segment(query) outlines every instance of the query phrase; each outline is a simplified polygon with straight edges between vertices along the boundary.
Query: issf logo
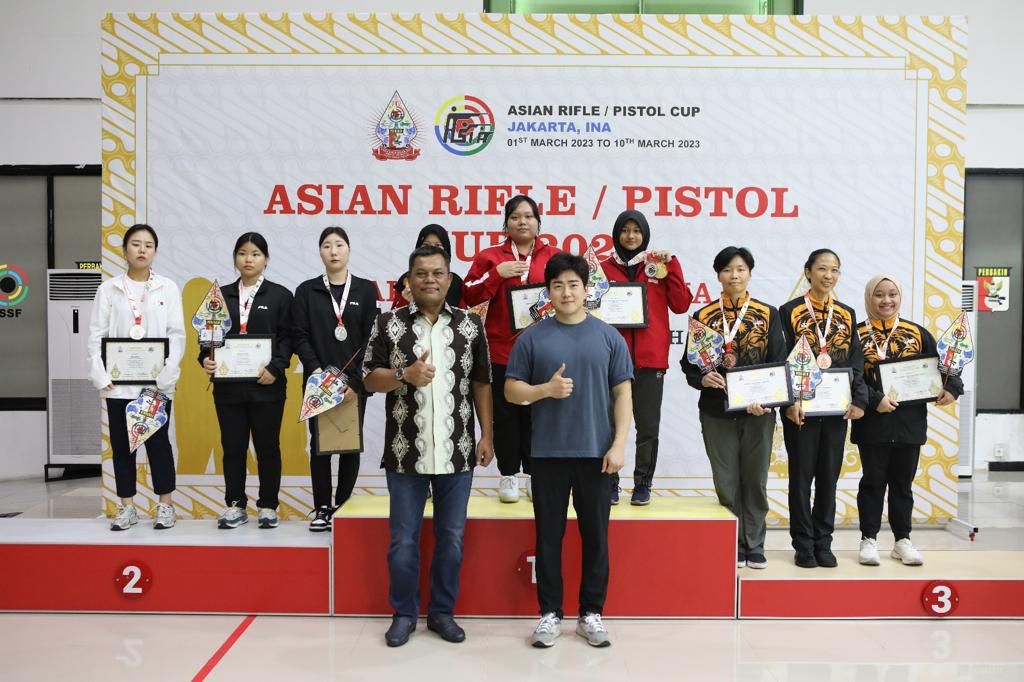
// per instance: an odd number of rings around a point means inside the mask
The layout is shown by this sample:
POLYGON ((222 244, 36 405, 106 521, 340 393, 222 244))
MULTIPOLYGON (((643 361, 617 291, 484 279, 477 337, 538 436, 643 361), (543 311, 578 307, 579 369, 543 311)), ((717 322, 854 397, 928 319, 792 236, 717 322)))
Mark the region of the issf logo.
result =
POLYGON ((29 294, 29 281, 24 271, 15 264, 0 264, 0 308, 14 307, 23 303, 29 294))
POLYGON ((492 111, 484 101, 471 95, 466 94, 453 97, 442 104, 437 113, 435 120, 435 134, 442 147, 450 153, 461 156, 474 155, 484 150, 493 138, 495 130, 495 120, 492 111))

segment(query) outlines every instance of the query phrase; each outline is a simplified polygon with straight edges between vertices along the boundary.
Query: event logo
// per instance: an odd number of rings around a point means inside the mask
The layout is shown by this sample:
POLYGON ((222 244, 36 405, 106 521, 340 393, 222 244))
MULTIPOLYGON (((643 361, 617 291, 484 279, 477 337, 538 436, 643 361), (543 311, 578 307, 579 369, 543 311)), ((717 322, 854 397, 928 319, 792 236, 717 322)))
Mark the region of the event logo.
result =
POLYGON ((466 156, 477 154, 487 147, 493 137, 495 129, 494 115, 488 105, 479 98, 468 95, 459 95, 448 100, 440 108, 435 119, 435 135, 443 148, 455 155, 466 156))
POLYGON ((419 132, 419 126, 411 113, 396 90, 382 113, 374 129, 374 135, 379 143, 372 151, 374 156, 379 160, 405 160, 410 161, 416 159, 422 150, 412 146, 419 132))
POLYGON ((24 271, 15 264, 0 264, 0 308, 9 308, 22 304, 28 296, 29 290, 29 281, 24 271))

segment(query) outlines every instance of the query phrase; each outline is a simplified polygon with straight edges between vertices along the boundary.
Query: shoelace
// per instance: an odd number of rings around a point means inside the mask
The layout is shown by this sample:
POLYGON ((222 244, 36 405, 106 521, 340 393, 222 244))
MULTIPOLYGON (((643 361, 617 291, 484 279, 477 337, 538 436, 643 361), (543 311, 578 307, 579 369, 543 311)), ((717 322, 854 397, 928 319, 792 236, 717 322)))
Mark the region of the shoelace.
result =
POLYGON ((606 629, 603 624, 601 616, 598 614, 587 614, 584 618, 585 625, 588 629, 599 632, 604 632, 606 629))
POLYGON ((561 621, 553 614, 549 614, 542 617, 536 629, 538 632, 547 633, 552 633, 556 631, 561 621))

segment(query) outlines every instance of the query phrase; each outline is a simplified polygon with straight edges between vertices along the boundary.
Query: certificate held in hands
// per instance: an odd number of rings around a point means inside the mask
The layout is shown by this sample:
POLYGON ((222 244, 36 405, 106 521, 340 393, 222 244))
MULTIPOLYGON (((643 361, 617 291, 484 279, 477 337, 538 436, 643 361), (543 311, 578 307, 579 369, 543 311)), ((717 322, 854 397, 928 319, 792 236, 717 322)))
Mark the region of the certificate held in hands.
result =
POLYGON ((817 387, 813 398, 803 402, 803 413, 807 417, 844 416, 852 404, 852 368, 831 368, 821 370, 821 381, 817 387))
POLYGON ((213 382, 256 382, 271 359, 273 347, 273 335, 265 335, 247 334, 240 336, 225 337, 223 346, 217 350, 216 359, 217 367, 213 376, 213 382))
POLYGON ((725 376, 726 384, 726 412, 744 411, 750 404, 757 404, 764 408, 770 408, 788 405, 793 402, 790 393, 790 378, 788 365, 784 362, 738 367, 728 370, 725 376))
POLYGON ((920 355, 908 358, 901 358, 879 361, 877 366, 882 386, 882 391, 887 397, 901 405, 910 405, 935 401, 942 392, 943 378, 940 373, 937 357, 920 355))
POLYGON ((169 340, 165 338, 146 338, 139 340, 128 338, 103 338, 101 346, 101 355, 104 366, 114 385, 155 385, 157 377, 164 367, 169 351, 169 340))

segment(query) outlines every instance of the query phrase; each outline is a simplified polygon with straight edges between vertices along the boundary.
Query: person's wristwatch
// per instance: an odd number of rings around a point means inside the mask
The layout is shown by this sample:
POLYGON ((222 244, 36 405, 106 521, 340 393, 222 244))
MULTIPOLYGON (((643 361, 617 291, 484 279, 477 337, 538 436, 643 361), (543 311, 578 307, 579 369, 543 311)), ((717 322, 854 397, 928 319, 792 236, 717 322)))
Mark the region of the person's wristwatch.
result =
POLYGON ((405 383, 405 378, 404 380, 405 372, 406 367, 399 367, 394 370, 394 374, 396 379, 400 382, 405 383))

